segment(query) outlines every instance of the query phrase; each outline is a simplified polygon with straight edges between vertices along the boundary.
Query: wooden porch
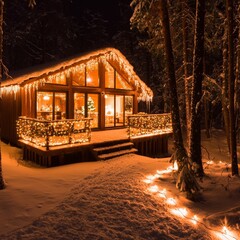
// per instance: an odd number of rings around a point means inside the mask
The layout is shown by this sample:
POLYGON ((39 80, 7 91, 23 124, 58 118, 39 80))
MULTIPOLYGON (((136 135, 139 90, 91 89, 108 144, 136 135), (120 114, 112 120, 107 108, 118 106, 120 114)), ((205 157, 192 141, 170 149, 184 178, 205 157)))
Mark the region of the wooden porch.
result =
POLYGON ((47 167, 76 162, 87 161, 104 160, 118 156, 131 153, 137 153, 141 155, 154 157, 165 156, 168 154, 168 139, 172 132, 171 118, 170 114, 138 114, 128 116, 128 127, 119 129, 99 131, 91 131, 90 124, 91 119, 87 118, 79 120, 73 119, 69 119, 54 121, 45 121, 23 117, 20 117, 17 124, 17 129, 19 137, 18 143, 23 148, 23 159, 32 161, 36 163, 47 167))
POLYGON ((23 150, 23 159, 34 162, 39 165, 48 167, 78 162, 90 161, 94 161, 98 160, 112 158, 106 156, 108 155, 113 157, 122 155, 128 153, 135 153, 146 156, 157 157, 164 156, 168 155, 168 139, 172 132, 163 133, 150 136, 141 136, 133 138, 129 138, 127 131, 127 127, 122 129, 118 129, 101 131, 95 131, 91 133, 91 142, 81 143, 69 144, 58 146, 49 147, 48 151, 45 147, 37 146, 23 139, 19 140, 19 144, 23 150), (105 154, 103 150, 103 155, 107 157, 103 158, 99 158, 95 153, 95 149, 101 149, 109 150, 115 148, 114 153, 109 151, 105 154))

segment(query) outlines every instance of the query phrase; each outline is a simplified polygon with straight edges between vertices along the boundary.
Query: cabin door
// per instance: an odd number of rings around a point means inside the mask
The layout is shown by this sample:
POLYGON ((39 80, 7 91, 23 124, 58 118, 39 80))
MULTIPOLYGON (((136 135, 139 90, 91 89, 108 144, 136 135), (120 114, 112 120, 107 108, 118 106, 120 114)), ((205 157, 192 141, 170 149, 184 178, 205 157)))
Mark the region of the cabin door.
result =
POLYGON ((115 127, 126 126, 127 124, 127 116, 133 114, 133 96, 121 95, 106 94, 105 97, 105 127, 115 127))

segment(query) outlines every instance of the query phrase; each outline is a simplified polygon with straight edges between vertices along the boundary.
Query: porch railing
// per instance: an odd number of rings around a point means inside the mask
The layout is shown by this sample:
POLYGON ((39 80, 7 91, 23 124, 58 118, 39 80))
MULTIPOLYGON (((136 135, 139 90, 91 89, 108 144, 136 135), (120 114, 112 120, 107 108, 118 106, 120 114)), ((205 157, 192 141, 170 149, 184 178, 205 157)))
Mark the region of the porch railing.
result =
POLYGON ((90 118, 84 118, 79 120, 75 119, 56 120, 50 121, 24 117, 21 116, 17 121, 17 134, 20 139, 26 140, 39 146, 45 147, 48 151, 49 147, 62 145, 67 144, 80 143, 89 142, 91 138, 90 118))
POLYGON ((158 114, 153 114, 137 113, 139 114, 135 114, 127 116, 128 126, 128 134, 130 138, 133 137, 145 135, 151 135, 165 133, 169 132, 170 134, 172 131, 172 122, 171 115, 170 113, 158 114))

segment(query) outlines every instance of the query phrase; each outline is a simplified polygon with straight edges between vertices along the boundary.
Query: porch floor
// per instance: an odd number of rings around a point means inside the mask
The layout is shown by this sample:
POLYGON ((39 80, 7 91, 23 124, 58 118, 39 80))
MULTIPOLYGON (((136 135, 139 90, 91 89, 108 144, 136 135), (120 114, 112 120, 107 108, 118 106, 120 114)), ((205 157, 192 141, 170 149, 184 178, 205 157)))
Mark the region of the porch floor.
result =
POLYGON ((70 159, 65 161, 68 157, 82 161, 90 161, 94 160, 92 153, 93 148, 102 144, 106 144, 115 142, 115 144, 121 141, 130 141, 134 143, 136 149, 138 149, 138 153, 142 155, 152 155, 161 154, 166 155, 168 152, 168 136, 172 133, 166 132, 166 133, 149 136, 140 136, 136 138, 129 139, 127 132, 127 128, 123 128, 119 129, 116 129, 100 131, 91 131, 91 138, 90 142, 83 143, 69 144, 59 146, 49 147, 49 151, 45 147, 41 147, 24 140, 19 140, 19 144, 23 149, 23 159, 33 161, 41 165, 50 166, 55 165, 54 161, 55 162, 70 163, 70 159))
POLYGON ((124 139, 128 139, 127 128, 123 128, 124 129, 103 130, 105 131, 92 131, 91 134, 91 139, 90 143, 98 143, 108 141, 120 140, 124 139))

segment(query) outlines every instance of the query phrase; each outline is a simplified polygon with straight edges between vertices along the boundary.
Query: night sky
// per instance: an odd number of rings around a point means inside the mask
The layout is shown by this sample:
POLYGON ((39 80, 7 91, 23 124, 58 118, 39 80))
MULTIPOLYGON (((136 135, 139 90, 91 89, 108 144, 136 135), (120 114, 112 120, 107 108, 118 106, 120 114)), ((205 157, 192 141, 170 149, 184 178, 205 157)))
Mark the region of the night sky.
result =
MULTIPOLYGON (((27 2, 23 3, 17 0, 14 0, 6 2, 4 11, 4 61, 10 70, 17 70, 69 57, 76 54, 80 54, 84 52, 106 47, 117 47, 113 39, 120 31, 130 31, 130 19, 132 12, 130 5, 131 0, 104 0, 100 1, 90 0, 83 1, 77 0, 46 0, 36 1, 34 8, 29 8, 27 2)), ((124 40, 119 41, 124 42, 124 40)))
MULTIPOLYGON (((114 35, 117 31, 123 27, 121 23, 122 19, 120 5, 124 3, 130 6, 131 0, 101 0, 103 1, 89 0, 81 1, 77 0, 73 0, 71 4, 69 6, 69 14, 75 15, 76 19, 79 15, 79 13, 85 9, 88 9, 94 12, 101 14, 104 19, 108 21, 109 28, 111 36, 112 35, 114 35)), ((123 16, 125 17, 129 19, 129 16, 123 16)))

